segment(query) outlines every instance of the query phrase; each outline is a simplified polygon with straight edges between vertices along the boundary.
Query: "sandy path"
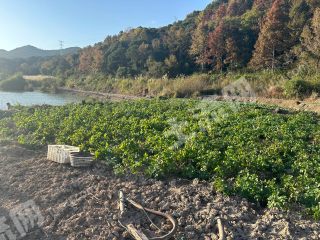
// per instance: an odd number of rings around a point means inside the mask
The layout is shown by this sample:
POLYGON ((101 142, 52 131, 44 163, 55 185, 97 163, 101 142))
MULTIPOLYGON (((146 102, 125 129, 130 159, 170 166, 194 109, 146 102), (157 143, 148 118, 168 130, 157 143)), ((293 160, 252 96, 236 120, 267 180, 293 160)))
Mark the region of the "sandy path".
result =
POLYGON ((58 91, 67 92, 83 95, 89 97, 93 97, 98 99, 102 99, 121 100, 130 100, 141 99, 142 97, 132 95, 128 95, 112 93, 108 93, 92 91, 88 91, 76 89, 64 88, 58 88, 58 91))
MULTIPOLYGON (((38 152, 29 151, 19 146, 11 145, 0 145, 0 218, 5 216, 14 231, 14 225, 10 220, 8 212, 20 203, 32 200, 40 207, 41 213, 45 219, 43 226, 32 229, 24 239, 131 239, 125 231, 119 226, 117 205, 118 199, 118 191, 121 189, 132 198, 150 208, 172 214, 178 220, 179 228, 174 239, 207 239, 217 239, 217 231, 214 218, 222 214, 228 239, 320 239, 320 223, 308 219, 292 212, 270 211, 263 211, 242 199, 217 195, 209 182, 174 180, 158 181, 135 176, 129 176, 117 177, 106 167, 98 163, 90 169, 76 169, 50 162, 45 159, 45 150, 38 152)), ((130 209, 128 216, 121 220, 124 224, 132 222, 138 227, 147 228, 148 222, 142 213, 130 209)), ((168 223, 155 217, 151 216, 155 223, 163 229, 170 229, 168 223)))

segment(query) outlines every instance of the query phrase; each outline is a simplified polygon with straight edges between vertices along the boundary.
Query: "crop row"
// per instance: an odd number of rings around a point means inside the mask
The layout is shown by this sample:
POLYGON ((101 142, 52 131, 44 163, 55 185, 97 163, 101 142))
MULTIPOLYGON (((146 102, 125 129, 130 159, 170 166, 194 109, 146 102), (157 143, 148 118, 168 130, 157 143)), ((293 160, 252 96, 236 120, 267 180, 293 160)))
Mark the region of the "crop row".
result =
POLYGON ((104 161, 118 173, 129 171, 133 173, 142 173, 156 178, 169 177, 197 178, 212 180, 217 190, 230 194, 237 194, 263 206, 283 208, 294 205, 302 206, 316 218, 320 218, 320 134, 319 117, 313 113, 300 112, 278 111, 271 107, 257 105, 189 100, 148 100, 142 101, 100 103, 52 107, 22 108, 13 115, 0 120, 0 135, 18 139, 20 143, 33 147, 42 146, 50 143, 78 145, 84 151, 94 152, 96 158, 104 161))

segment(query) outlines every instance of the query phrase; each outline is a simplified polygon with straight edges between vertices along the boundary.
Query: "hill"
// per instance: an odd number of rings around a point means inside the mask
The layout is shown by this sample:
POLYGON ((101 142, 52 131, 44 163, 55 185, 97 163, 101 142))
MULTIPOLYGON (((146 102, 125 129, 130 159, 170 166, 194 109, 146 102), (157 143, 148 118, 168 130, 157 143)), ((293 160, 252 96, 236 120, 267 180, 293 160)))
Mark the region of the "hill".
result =
POLYGON ((315 50, 319 47, 314 40, 320 39, 319 27, 320 11, 320 1, 300 0, 217 0, 209 4, 205 10, 188 15, 184 21, 180 21, 159 29, 141 27, 107 37, 104 41, 99 43, 94 46, 83 49, 80 53, 77 71, 83 73, 100 72, 104 74, 122 77, 130 77, 143 74, 155 77, 160 77, 166 74, 171 78, 182 74, 186 75, 198 72, 228 72, 241 69, 250 69, 254 70, 267 69, 289 69, 302 61, 317 64, 320 58, 319 52, 315 50))
POLYGON ((52 57, 41 59, 29 59, 23 62, 19 61, 4 62, 0 63, 0 71, 9 74, 16 72, 34 75, 38 74, 59 76, 62 80, 58 84, 71 88, 79 88, 88 90, 129 93, 151 93, 175 96, 182 96, 196 94, 204 90, 212 89, 217 90, 242 76, 251 82, 257 93, 270 94, 275 97, 310 95, 314 93, 320 94, 319 72, 320 62, 320 2, 313 0, 215 0, 202 11, 196 11, 188 15, 185 19, 161 28, 150 28, 140 27, 121 32, 113 36, 107 36, 105 40, 94 45, 82 49, 76 54, 67 54, 63 58, 52 57), (184 77, 200 73, 206 75, 192 78, 188 80, 184 77), (179 81, 165 81, 177 77, 179 81), (176 90, 182 87, 186 88, 182 92, 176 90), (286 84, 290 80, 295 82, 286 84))
POLYGON ((81 49, 77 47, 73 47, 60 50, 43 50, 30 45, 26 46, 20 47, 10 51, 8 51, 1 49, 0 52, 0 58, 11 59, 24 59, 32 57, 47 57, 51 56, 64 55, 76 53, 81 49))

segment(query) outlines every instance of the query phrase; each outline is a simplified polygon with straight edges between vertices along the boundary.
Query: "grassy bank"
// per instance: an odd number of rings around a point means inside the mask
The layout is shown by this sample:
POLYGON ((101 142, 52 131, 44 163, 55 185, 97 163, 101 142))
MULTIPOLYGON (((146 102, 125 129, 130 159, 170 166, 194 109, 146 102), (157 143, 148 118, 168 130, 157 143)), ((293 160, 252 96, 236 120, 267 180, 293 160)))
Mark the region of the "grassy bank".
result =
POLYGON ((316 218, 320 218, 319 191, 320 177, 320 133, 319 116, 309 113, 281 111, 260 105, 184 100, 148 101, 120 102, 116 103, 72 105, 61 107, 50 107, 28 108, 17 112, 12 116, 3 115, 0 125, 1 137, 18 139, 20 143, 31 147, 42 146, 50 143, 69 144, 79 146, 84 150, 94 152, 97 159, 105 160, 118 174, 126 171, 145 174, 154 177, 178 176, 185 178, 197 178, 213 180, 216 188, 229 194, 238 194, 264 206, 284 208, 298 204, 305 207, 316 218))
POLYGON ((60 88, 75 89, 79 90, 140 96, 160 96, 180 98, 188 97, 187 98, 205 95, 220 94, 224 88, 236 83, 238 80, 245 81, 255 95, 261 97, 293 99, 316 98, 320 96, 320 75, 318 71, 310 69, 299 68, 288 71, 273 71, 269 70, 252 72, 248 71, 242 71, 223 73, 219 74, 215 73, 200 73, 188 76, 181 76, 169 79, 166 75, 160 78, 155 78, 143 75, 133 78, 125 78, 109 76, 98 73, 86 75, 72 75, 68 77, 57 77, 40 75, 32 76, 23 76, 19 74, 0 80, 0 90, 13 91, 20 91, 27 90, 29 91, 38 90, 46 92, 55 92, 60 88))
POLYGON ((170 79, 165 76, 161 78, 154 78, 146 76, 141 76, 134 78, 120 78, 108 76, 100 74, 81 76, 72 76, 62 82, 63 85, 68 88, 74 88, 83 90, 107 92, 134 95, 142 96, 147 95, 156 96, 179 97, 189 97, 202 95, 219 94, 223 88, 235 82, 240 79, 245 80, 254 92, 256 96, 279 98, 301 98, 318 97, 320 93, 320 75, 315 71, 305 71, 301 69, 284 72, 278 71, 274 72, 270 70, 254 72, 231 72, 224 74, 196 74, 189 76, 182 76, 170 79))

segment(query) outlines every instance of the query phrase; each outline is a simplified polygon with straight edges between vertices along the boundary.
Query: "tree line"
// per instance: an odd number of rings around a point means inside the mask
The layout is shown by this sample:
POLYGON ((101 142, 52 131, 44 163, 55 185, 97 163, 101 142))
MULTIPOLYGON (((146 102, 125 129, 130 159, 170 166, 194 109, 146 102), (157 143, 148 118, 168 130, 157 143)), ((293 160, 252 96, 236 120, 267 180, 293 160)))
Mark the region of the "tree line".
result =
POLYGON ((175 77, 179 75, 187 75, 197 72, 208 72, 212 71, 221 72, 243 69, 249 70, 270 69, 291 69, 303 62, 315 68, 320 68, 320 1, 316 0, 215 0, 202 11, 196 11, 187 16, 186 19, 161 28, 146 28, 140 27, 121 32, 117 35, 107 37, 104 41, 82 49, 76 54, 44 58, 33 58, 26 60, 0 60, 0 72, 9 74, 18 71, 27 74, 40 74, 67 77, 73 75, 85 75, 97 73, 123 78, 143 75, 153 77, 175 77))

